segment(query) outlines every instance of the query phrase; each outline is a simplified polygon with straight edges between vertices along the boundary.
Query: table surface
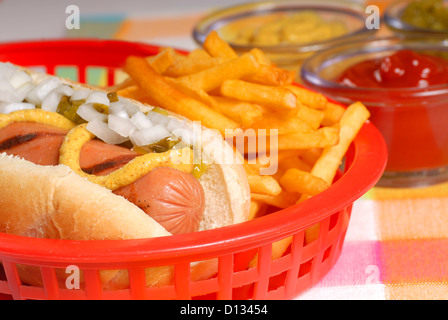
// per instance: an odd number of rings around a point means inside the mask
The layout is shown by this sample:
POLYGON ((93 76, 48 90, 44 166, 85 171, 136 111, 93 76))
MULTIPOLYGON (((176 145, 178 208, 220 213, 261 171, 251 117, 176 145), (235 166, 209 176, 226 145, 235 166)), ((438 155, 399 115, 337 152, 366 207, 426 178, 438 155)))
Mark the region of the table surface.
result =
MULTIPOLYGON (((448 183, 431 187, 416 189, 388 189, 374 188, 355 203, 341 256, 335 266, 317 285, 300 295, 295 299, 359 299, 382 300, 405 299, 448 299, 448 183)), ((156 1, 144 0, 111 1, 63 0, 59 1, 53 0, 28 1, 20 0, 0 0, 0 42, 49 38, 92 37, 138 41, 190 50, 197 47, 192 38, 191 31, 194 25, 204 14, 219 7, 222 1, 214 0, 199 0, 187 1, 173 0, 156 1), (80 9, 81 25, 79 30, 69 30, 64 26, 67 18, 66 7, 75 3, 80 9)), ((227 0, 226 5, 237 4, 239 0, 227 0)))

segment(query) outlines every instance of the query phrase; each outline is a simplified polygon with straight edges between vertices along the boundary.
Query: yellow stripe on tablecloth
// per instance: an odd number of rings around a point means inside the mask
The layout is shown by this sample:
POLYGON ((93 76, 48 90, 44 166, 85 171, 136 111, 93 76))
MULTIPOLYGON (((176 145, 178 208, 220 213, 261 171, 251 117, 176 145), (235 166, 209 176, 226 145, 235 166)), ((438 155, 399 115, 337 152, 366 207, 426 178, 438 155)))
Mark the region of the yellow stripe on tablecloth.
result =
POLYGON ((379 200, 390 199, 420 198, 427 198, 448 197, 448 183, 443 183, 432 186, 420 188, 384 188, 376 187, 370 190, 366 196, 371 199, 379 200))
POLYGON ((437 283, 427 282, 426 283, 404 284, 385 285, 386 299, 391 300, 443 300, 448 299, 448 283, 444 282, 437 283))

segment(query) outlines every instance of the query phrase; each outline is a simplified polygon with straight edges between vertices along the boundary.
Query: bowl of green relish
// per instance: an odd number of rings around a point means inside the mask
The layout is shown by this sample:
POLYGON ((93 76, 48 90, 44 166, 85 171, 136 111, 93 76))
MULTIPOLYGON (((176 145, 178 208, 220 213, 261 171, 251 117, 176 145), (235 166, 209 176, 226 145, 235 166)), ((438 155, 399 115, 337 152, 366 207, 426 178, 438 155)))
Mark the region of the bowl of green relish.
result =
POLYGON ((400 0, 392 2, 389 6, 386 7, 384 14, 384 20, 386 24, 393 32, 400 33, 415 33, 415 32, 431 34, 443 34, 448 35, 448 0, 400 0))

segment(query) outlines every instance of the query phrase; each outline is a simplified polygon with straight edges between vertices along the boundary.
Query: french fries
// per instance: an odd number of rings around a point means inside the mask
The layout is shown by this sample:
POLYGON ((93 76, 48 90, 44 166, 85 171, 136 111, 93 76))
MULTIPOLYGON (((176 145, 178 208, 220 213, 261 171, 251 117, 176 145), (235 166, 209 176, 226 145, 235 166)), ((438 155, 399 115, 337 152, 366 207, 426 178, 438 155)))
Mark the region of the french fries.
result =
POLYGON ((228 98, 220 96, 213 96, 215 103, 215 108, 220 112, 231 119, 241 124, 245 128, 249 128, 263 119, 264 109, 261 107, 255 104, 233 99, 228 98))
POLYGON ((210 127, 214 127, 224 135, 226 129, 237 129, 239 125, 221 114, 215 111, 199 101, 186 95, 179 91, 169 84, 165 78, 161 76, 152 69, 145 59, 137 57, 131 56, 126 61, 125 71, 129 74, 148 96, 149 96, 158 104, 168 110, 184 116, 194 121, 201 121, 203 125, 210 127))
POLYGON ((297 98, 291 91, 285 88, 263 85, 240 80, 225 80, 221 86, 221 94, 226 97, 267 106, 275 110, 291 110, 297 108, 297 98))
POLYGON ((206 51, 213 57, 237 58, 238 56, 234 50, 230 46, 227 42, 223 41, 219 36, 216 31, 211 31, 205 40, 203 46, 205 51, 206 51))
MULTIPOLYGON (((129 75, 128 79, 114 87, 120 95, 159 106, 196 121, 207 127, 218 130, 234 148, 245 156, 244 165, 252 195, 250 213, 250 220, 269 213, 268 208, 273 207, 281 209, 296 205, 330 188, 348 148, 369 116, 367 109, 359 101, 346 108, 330 101, 321 94, 293 84, 294 74, 290 71, 279 68, 258 48, 240 55, 214 32, 210 32, 202 47, 192 51, 186 56, 166 47, 152 58, 128 57, 124 70, 129 75), (234 133, 229 137, 225 135, 230 131, 234 133), (274 167, 274 171, 265 170, 274 167)), ((277 259, 286 252, 292 241, 290 237, 272 244, 272 258, 277 259)), ((307 243, 315 240, 319 233, 319 223, 306 229, 305 238, 307 243)), ((257 266, 257 257, 253 257, 250 266, 257 266)))
POLYGON ((221 86, 223 82, 229 79, 238 79, 242 77, 256 73, 259 67, 259 65, 255 58, 249 54, 245 54, 240 57, 233 59, 207 69, 188 75, 177 78, 177 80, 192 87, 197 87, 207 92, 208 92, 221 86))
POLYGON ((265 175, 267 176, 263 176, 256 174, 248 174, 247 177, 252 193, 258 193, 267 195, 271 196, 275 196, 279 195, 282 191, 282 189, 277 180, 276 180, 271 176, 265 175))
POLYGON ((294 192, 308 195, 313 196, 319 194, 331 186, 323 179, 314 175, 311 173, 294 168, 289 168, 280 179, 280 184, 289 192, 294 192))

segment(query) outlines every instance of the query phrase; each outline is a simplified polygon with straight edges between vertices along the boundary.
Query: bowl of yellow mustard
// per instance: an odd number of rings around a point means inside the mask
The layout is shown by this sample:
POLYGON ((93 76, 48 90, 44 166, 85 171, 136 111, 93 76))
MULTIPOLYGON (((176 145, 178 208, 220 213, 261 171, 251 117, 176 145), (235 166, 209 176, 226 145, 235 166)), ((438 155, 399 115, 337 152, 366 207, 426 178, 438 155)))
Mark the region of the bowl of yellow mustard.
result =
POLYGON ((356 2, 343 0, 289 0, 285 1, 273 1, 251 2, 219 9, 206 15, 198 22, 193 31, 193 37, 200 46, 211 31, 215 31, 239 53, 247 52, 254 48, 260 49, 268 55, 272 62, 281 67, 298 71, 303 61, 316 52, 343 41, 348 41, 357 38, 373 36, 377 29, 370 27, 366 22, 367 18, 365 5, 356 2))
POLYGON ((384 20, 386 24, 393 32, 400 33, 424 33, 428 35, 435 34, 440 35, 438 34, 448 35, 448 0, 396 0, 386 7, 384 14, 384 20))

